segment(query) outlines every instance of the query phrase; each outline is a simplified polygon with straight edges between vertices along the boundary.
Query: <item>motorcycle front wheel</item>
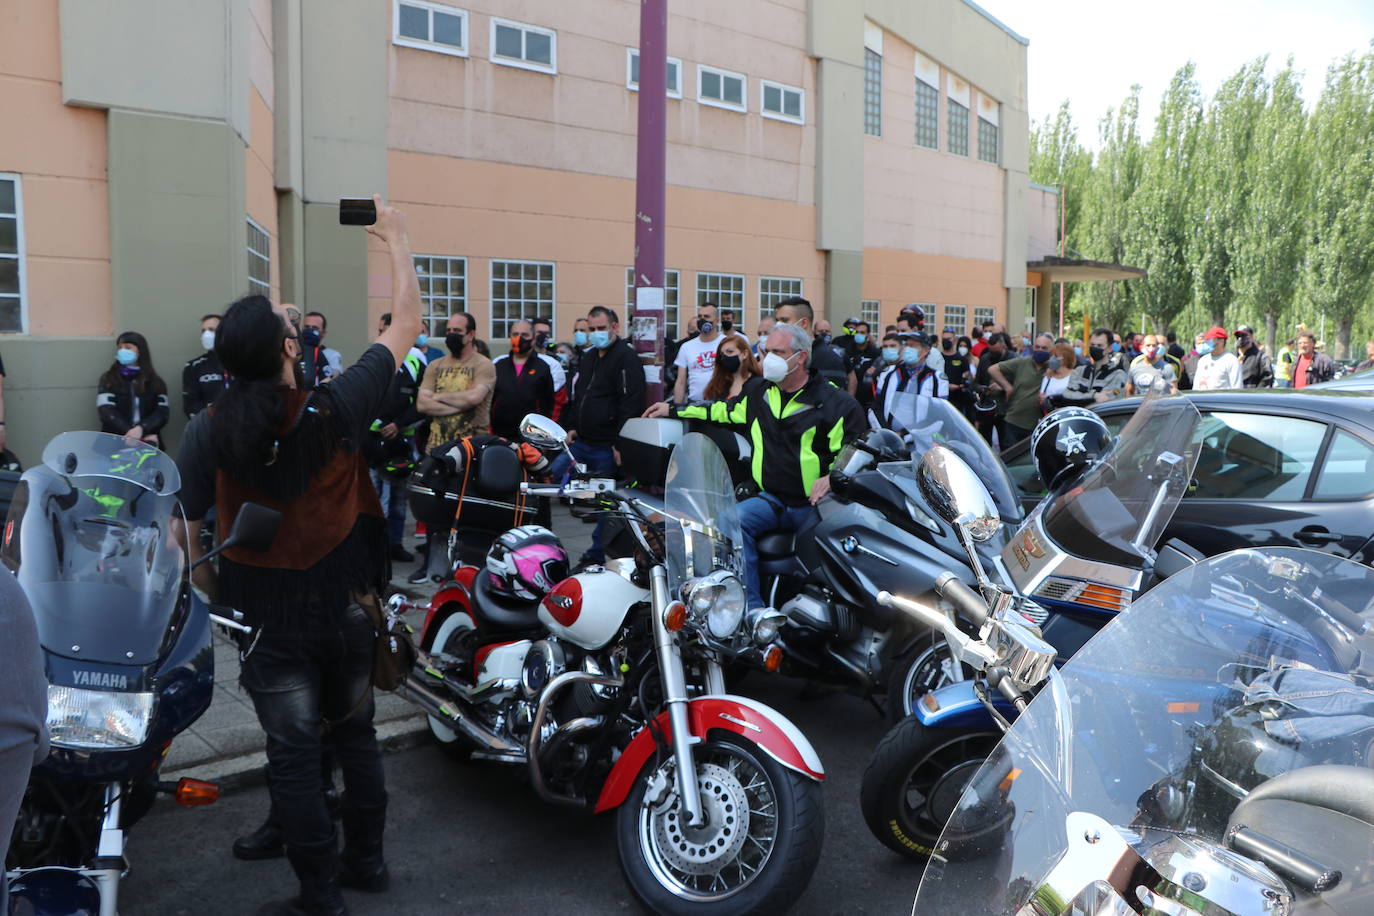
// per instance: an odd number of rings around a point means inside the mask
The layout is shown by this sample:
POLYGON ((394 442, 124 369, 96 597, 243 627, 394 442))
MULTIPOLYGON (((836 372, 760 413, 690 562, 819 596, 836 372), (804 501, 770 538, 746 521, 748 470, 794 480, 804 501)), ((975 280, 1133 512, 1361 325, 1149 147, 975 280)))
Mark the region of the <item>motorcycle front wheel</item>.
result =
POLYGON ((824 833, 824 814, 820 784, 779 764, 757 745, 732 734, 717 734, 693 749, 706 826, 690 828, 678 797, 671 755, 646 764, 628 798, 617 811, 617 842, 621 868, 634 894, 647 909, 659 914, 732 914, 785 912, 804 890, 819 859, 824 833))
POLYGON ((889 682, 885 705, 889 723, 894 725, 913 715, 917 704, 924 695, 955 681, 955 666, 962 666, 963 679, 971 679, 974 674, 973 670, 952 656, 946 639, 941 634, 931 631, 921 635, 909 646, 894 656, 890 664, 889 682))

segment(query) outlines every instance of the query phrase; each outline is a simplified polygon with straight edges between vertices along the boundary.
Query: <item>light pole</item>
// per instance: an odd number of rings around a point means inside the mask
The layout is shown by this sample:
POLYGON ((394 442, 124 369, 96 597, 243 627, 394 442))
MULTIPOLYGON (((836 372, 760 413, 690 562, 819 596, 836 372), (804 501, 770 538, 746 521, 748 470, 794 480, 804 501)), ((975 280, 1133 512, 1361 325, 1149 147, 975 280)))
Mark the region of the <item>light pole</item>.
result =
POLYGON ((663 359, 665 331, 665 284, 664 280, 666 191, 665 161, 666 157, 667 0, 641 0, 639 55, 639 78, 634 267, 635 313, 632 332, 635 349, 646 366, 647 393, 651 403, 663 400, 663 359))

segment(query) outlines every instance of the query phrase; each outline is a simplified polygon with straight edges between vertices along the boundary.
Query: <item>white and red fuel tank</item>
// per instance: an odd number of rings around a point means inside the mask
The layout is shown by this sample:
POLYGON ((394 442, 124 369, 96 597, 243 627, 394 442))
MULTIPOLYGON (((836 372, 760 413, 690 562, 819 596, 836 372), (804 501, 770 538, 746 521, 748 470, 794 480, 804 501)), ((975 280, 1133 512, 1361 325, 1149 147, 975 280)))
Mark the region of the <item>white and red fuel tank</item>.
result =
MULTIPOLYGON (((634 584, 628 578, 628 568, 625 575, 611 568, 593 568, 561 581, 540 603, 538 615, 552 635, 588 650, 598 649, 607 644, 619 633, 629 611, 636 604, 651 600, 649 591, 634 584)), ((622 563, 630 566, 631 560, 611 560, 612 564, 622 563)))

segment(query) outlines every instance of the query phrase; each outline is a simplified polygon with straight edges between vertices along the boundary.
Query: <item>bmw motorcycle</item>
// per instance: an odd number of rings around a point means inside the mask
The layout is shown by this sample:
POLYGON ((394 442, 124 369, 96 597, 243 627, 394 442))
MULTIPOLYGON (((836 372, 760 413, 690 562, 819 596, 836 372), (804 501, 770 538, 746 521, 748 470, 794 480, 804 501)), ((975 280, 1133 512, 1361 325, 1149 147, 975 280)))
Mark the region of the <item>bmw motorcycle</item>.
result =
MULTIPOLYGON (((1040 503, 1003 549, 1004 568, 1009 570, 1011 589, 984 582, 983 595, 1010 605, 1040 627, 1040 633, 1062 661, 1069 658, 1152 584, 1202 558, 1175 541, 1153 550, 1189 484, 1199 451, 1196 436, 1200 414, 1188 399, 1156 396, 1147 400, 1119 436, 1112 450, 1079 481, 1067 484, 1040 503), (1023 613, 1028 597, 1041 612, 1039 619, 1023 613)), ((1018 714, 1012 698, 987 691, 979 678, 971 677, 933 690, 916 702, 914 714, 896 725, 877 746, 865 772, 861 792, 861 809, 872 834, 889 848, 911 858, 926 859, 966 785, 1000 739, 1008 721, 1018 714)), ((983 612, 976 602, 967 602, 960 611, 975 621, 983 612)), ((933 466, 922 468, 924 482, 933 489, 933 466)))
MULTIPOLYGON (((16 912, 115 916, 120 882, 127 868, 126 835, 162 792, 184 805, 203 805, 218 799, 217 786, 188 778, 172 784, 159 780, 159 768, 171 742, 210 706, 214 682, 211 622, 247 630, 231 609, 212 614, 190 589, 187 545, 176 495, 181 483, 173 459, 152 446, 103 433, 69 431, 54 438, 44 450, 41 464, 25 472, 13 495, 0 557, 24 589, 34 612, 49 686, 47 720, 51 749, 48 758, 33 770, 12 835, 5 871, 16 912)), ((281 520, 275 511, 251 504, 243 506, 230 534, 214 553, 233 546, 262 551, 270 546, 281 520)))
POLYGON ((1260 547, 1213 557, 1164 581, 1101 632, 1060 671, 1019 716, 957 803, 919 888, 914 910, 924 916, 975 912, 992 916, 1123 916, 1136 913, 1187 916, 1349 916, 1374 912, 1374 632, 1374 571, 1352 561, 1302 549, 1260 547))
MULTIPOLYGON (((716 448, 700 434, 688 434, 673 451, 661 510, 616 490, 613 481, 577 476, 564 485, 523 484, 527 494, 606 504, 636 534, 636 555, 586 569, 558 583, 541 599, 514 602, 493 593, 486 570, 467 566, 430 601, 420 633, 418 659, 401 691, 427 713, 434 737, 454 754, 523 768, 535 792, 549 802, 615 814, 619 859, 628 885, 643 905, 656 913, 728 913, 783 912, 803 893, 823 842, 822 762, 802 733, 780 714, 755 700, 726 694, 720 663, 725 648, 747 638, 739 527, 729 474, 716 448)), ((524 439, 544 449, 566 448, 566 433, 551 421, 531 414, 521 423, 524 439)), ((408 606, 400 595, 391 599, 386 625, 395 633, 408 606)))

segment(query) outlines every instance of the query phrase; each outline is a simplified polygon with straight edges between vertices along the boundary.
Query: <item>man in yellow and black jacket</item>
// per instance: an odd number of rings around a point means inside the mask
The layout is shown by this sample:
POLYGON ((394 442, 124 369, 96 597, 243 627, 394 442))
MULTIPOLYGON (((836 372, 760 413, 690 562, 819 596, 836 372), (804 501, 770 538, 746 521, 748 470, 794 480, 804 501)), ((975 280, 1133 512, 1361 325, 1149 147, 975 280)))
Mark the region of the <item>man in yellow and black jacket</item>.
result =
POLYGON ((815 513, 814 505, 829 492, 829 469, 845 444, 869 427, 860 404, 846 392, 810 373, 809 366, 813 342, 806 330, 781 323, 768 335, 763 363, 765 378, 771 383, 738 398, 676 408, 665 402, 650 406, 646 417, 674 416, 740 427, 752 444, 751 471, 760 493, 738 504, 747 571, 746 576, 750 610, 764 605, 757 573, 757 537, 769 532, 800 529, 815 513))

